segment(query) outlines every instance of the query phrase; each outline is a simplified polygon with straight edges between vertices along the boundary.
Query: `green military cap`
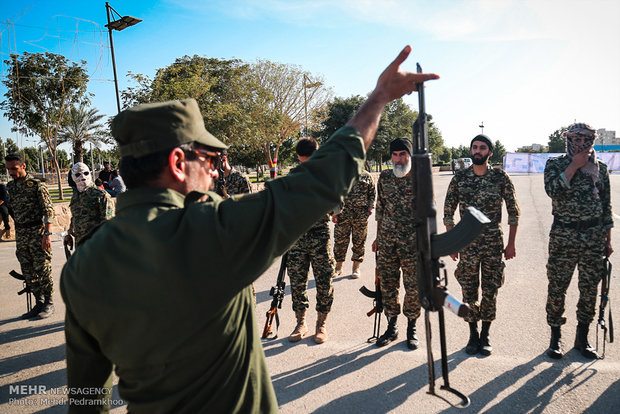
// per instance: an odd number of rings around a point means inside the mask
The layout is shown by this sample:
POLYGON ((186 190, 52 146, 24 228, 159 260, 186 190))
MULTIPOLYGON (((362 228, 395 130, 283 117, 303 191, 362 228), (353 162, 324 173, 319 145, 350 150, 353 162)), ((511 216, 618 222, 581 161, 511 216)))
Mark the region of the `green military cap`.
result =
POLYGON ((119 144, 121 157, 130 156, 137 158, 190 142, 195 142, 218 149, 224 149, 228 147, 207 131, 197 103, 195 99, 187 99, 139 105, 121 112, 113 119, 111 128, 113 136, 119 144))

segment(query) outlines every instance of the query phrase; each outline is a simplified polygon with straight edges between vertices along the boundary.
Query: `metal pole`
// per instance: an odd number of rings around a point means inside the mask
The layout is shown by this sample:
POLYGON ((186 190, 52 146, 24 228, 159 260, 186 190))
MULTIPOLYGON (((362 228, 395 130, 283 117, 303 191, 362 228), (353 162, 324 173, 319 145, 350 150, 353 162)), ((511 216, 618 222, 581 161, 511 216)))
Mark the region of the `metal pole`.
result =
MULTIPOLYGON (((118 85, 117 73, 115 61, 115 57, 113 41, 112 30, 113 29, 109 28, 109 37, 110 41, 111 53, 113 67, 114 81, 116 94, 117 108, 119 114, 121 112, 120 97, 118 85)), ((110 7, 108 2, 106 2, 106 9, 108 25, 111 23, 110 17, 110 7)))
POLYGON ((307 96, 306 79, 306 75, 304 75, 303 84, 304 82, 304 99, 305 119, 305 137, 308 137, 308 122, 307 111, 307 96))
POLYGON ((94 175, 94 167, 93 156, 92 143, 90 143, 91 166, 91 170, 94 175))

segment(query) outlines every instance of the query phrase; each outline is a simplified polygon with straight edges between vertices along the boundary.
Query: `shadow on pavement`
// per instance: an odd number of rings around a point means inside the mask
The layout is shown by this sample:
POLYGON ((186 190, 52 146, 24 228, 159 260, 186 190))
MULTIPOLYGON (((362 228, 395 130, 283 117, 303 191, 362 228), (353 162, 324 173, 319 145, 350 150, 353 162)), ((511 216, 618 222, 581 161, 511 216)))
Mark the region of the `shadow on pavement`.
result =
MULTIPOLYGON (((51 324, 39 325, 35 325, 25 328, 20 328, 0 333, 0 346, 9 343, 32 338, 43 335, 55 333, 64 330, 64 321, 62 322, 58 322, 51 324)), ((0 321, 0 325, 7 324, 13 322, 21 321, 20 317, 11 319, 0 321)), ((36 319, 33 323, 37 323, 36 319)))

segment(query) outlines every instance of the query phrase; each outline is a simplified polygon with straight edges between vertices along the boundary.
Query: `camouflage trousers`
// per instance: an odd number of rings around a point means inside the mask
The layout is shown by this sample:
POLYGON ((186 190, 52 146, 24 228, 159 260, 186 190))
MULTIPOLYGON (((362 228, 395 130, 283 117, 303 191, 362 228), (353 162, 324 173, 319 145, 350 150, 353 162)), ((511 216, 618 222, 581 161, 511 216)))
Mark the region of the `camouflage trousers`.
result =
POLYGON ((35 296, 47 296, 52 294, 53 290, 53 282, 51 272, 51 259, 52 257, 51 250, 43 250, 41 245, 43 229, 35 227, 34 228, 16 229, 16 256, 20 264, 22 273, 25 279, 26 285, 35 296))
POLYGON ((309 267, 311 263, 316 286, 316 312, 327 313, 331 310, 334 289, 332 284, 335 268, 335 264, 331 252, 329 236, 329 228, 312 230, 303 235, 289 250, 287 264, 287 272, 289 276, 292 295, 292 307, 295 312, 309 309, 309 304, 307 292, 309 267))
POLYGON ((403 313, 407 318, 416 319, 420 316, 420 305, 416 267, 417 267, 416 245, 415 234, 405 239, 382 237, 377 237, 377 271, 380 283, 385 315, 389 317, 400 315, 399 291, 401 270, 405 292, 403 303, 403 313))
POLYGON ((336 262, 344 262, 349 244, 350 237, 352 241, 352 256, 351 260, 354 262, 363 262, 365 250, 365 245, 367 236, 368 220, 368 214, 357 217, 344 217, 340 215, 334 229, 334 254, 336 262))
POLYGON ((459 253, 459 261, 454 275, 462 288, 463 301, 470 306, 471 311, 465 319, 467 322, 492 321, 496 319, 496 299, 499 288, 503 285, 505 264, 502 259, 503 249, 503 236, 502 231, 498 228, 485 231, 471 244, 459 253), (481 288, 482 298, 479 302, 479 288, 481 288))
POLYGON ((578 281, 579 299, 577 305, 577 322, 585 324, 589 324, 594 320, 598 285, 605 273, 604 253, 607 231, 600 226, 580 232, 576 230, 560 228, 552 228, 549 238, 549 255, 547 264, 548 294, 546 308, 548 325, 555 327, 560 326, 566 323, 566 318, 564 317, 566 293, 576 266, 578 270, 578 281))

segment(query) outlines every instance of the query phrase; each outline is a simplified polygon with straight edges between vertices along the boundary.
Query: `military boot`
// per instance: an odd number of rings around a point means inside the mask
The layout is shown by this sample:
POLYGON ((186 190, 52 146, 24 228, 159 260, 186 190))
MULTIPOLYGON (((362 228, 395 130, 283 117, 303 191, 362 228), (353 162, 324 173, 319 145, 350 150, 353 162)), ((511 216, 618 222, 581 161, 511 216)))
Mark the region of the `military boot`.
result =
POLYGON ((561 327, 551 327, 551 338, 549 347, 546 353, 550 358, 557 359, 561 359, 563 355, 560 342, 561 338, 561 327))
POLYGON ((388 327, 384 334, 377 339, 376 344, 379 348, 386 345, 397 339, 398 335, 398 329, 396 325, 397 321, 397 316, 388 318, 388 327))
POLYGON ((21 315, 21 319, 29 319, 39 315, 43 307, 44 299, 43 295, 34 294, 36 295, 34 295, 36 303, 34 307, 29 311, 21 315))
POLYGON ((343 264, 343 262, 336 262, 336 266, 335 270, 336 276, 341 276, 342 272, 343 264))
POLYGON ((44 319, 49 317, 53 314, 55 310, 51 294, 45 296, 45 300, 43 304, 42 308, 39 314, 38 313, 39 318, 44 319))
POLYGON ((327 339, 326 324, 327 313, 318 312, 316 326, 316 332, 314 338, 315 343, 320 344, 324 343, 327 339))
POLYGON ((297 324, 293 332, 289 336, 288 338, 290 342, 298 342, 308 333, 308 329, 306 325, 305 318, 306 310, 296 311, 295 313, 297 321, 297 324))
POLYGON ((589 359, 598 359, 598 355, 593 347, 590 346, 588 342, 588 337, 589 325, 585 324, 579 323, 577 327, 577 331, 575 341, 574 348, 580 351, 583 356, 589 359))
POLYGON ((491 355, 492 349, 489 340, 489 330, 491 323, 490 321, 483 321, 480 336, 480 347, 479 351, 481 355, 487 356, 491 355))
POLYGON ((414 318, 410 318, 409 320, 408 318, 407 333, 407 346, 408 348, 413 350, 417 349, 419 345, 419 341, 417 336, 416 327, 416 319, 414 318))
POLYGON ((355 280, 356 279, 360 277, 360 262, 353 262, 352 269, 352 276, 355 280))
POLYGON ((478 353, 480 348, 480 340, 477 328, 477 322, 469 322, 470 336, 467 344, 465 350, 466 353, 470 355, 474 355, 478 353))

